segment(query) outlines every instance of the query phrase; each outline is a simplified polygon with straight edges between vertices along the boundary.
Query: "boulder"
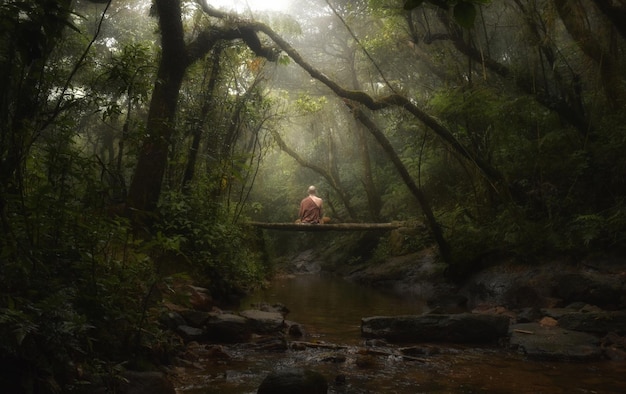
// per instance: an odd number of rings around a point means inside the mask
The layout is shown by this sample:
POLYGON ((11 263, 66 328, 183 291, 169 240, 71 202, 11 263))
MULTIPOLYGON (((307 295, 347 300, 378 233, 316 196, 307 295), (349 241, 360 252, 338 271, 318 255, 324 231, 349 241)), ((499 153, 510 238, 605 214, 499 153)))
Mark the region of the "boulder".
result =
POLYGON ((326 394, 328 391, 328 384, 324 376, 316 371, 299 369, 286 369, 288 370, 277 371, 270 374, 264 379, 258 389, 257 394, 291 394, 295 393, 302 394, 326 394))
POLYGON ((245 310, 240 313, 240 315, 247 319, 250 326, 253 332, 261 334, 275 333, 283 329, 284 323, 284 318, 282 314, 278 312, 269 312, 258 310, 245 310))
POLYGON ((576 309, 570 308, 542 308, 540 311, 541 315, 553 318, 557 320, 558 320, 563 316, 570 313, 578 311, 576 309))
POLYGON ((162 326, 171 330, 175 330, 179 326, 188 324, 185 320, 178 312, 170 311, 166 311, 159 316, 159 321, 162 326))
POLYGON ((205 324, 209 317, 209 312, 195 310, 191 309, 185 310, 180 312, 180 314, 189 326, 197 328, 203 328, 205 324))
POLYGON ((557 278, 554 288, 555 295, 567 303, 576 302, 585 302, 590 304, 599 305, 605 308, 614 308, 623 301, 624 288, 623 279, 613 275, 602 275, 595 271, 591 270, 580 272, 574 272, 562 275, 557 278))
POLYGON ((305 332, 304 331, 303 327, 298 323, 290 321, 285 321, 285 325, 287 326, 287 334, 291 337, 295 338, 299 338, 303 337, 305 332))
POLYGON ((194 341, 200 341, 204 339, 204 331, 198 328, 185 325, 181 325, 176 328, 176 332, 181 336, 186 343, 194 341))
POLYGON ((245 342, 249 340, 252 334, 252 331, 247 319, 245 317, 233 314, 225 313, 220 314, 216 313, 210 313, 206 323, 206 334, 208 339, 218 342, 230 343, 245 342))
POLYGON ((511 309, 519 309, 531 307, 547 308, 575 303, 591 304, 607 310, 617 310, 626 308, 626 275, 616 274, 623 270, 623 257, 616 262, 607 260, 583 261, 578 264, 564 261, 544 262, 540 264, 527 265, 511 261, 494 264, 472 275, 459 290, 459 294, 463 294, 468 297, 470 308, 482 304, 501 305, 511 309))
POLYGON ((601 358, 602 354, 602 350, 599 344, 599 339, 595 336, 587 333, 568 330, 558 327, 551 327, 543 326, 537 323, 524 323, 511 326, 511 336, 509 342, 511 348, 516 349, 530 358, 538 360, 567 361, 592 361, 601 358))
POLYGON ((289 310, 284 304, 280 303, 275 303, 271 304, 264 302, 259 303, 250 305, 255 309, 256 309, 267 312, 277 312, 285 316, 290 312, 289 310))
POLYGON ((541 312, 538 308, 532 307, 524 308, 518 311, 516 318, 516 323, 527 323, 532 322, 538 320, 543 316, 541 312))
POLYGON ((492 342, 508 334, 509 320, 508 316, 466 313, 460 314, 436 314, 368 317, 362 319, 361 330, 363 336, 373 338, 382 338, 395 342, 434 342, 483 343, 492 342))
POLYGON ((147 371, 148 372, 132 371, 126 371, 121 374, 123 378, 119 383, 119 387, 117 387, 115 392, 122 394, 175 394, 176 392, 174 386, 163 373, 147 371))
POLYGON ((558 319, 559 326, 565 329, 600 334, 606 334, 610 332, 614 332, 620 334, 626 334, 626 311, 598 311, 596 312, 572 312, 564 314, 558 319))
POLYGON ((209 290, 201 287, 195 286, 188 286, 189 292, 189 301, 192 307, 197 310, 204 311, 211 311, 213 305, 213 301, 209 290))
POLYGON ((608 359, 616 361, 626 361, 626 337, 622 337, 614 333, 609 333, 606 337, 602 339, 601 347, 602 347, 605 355, 608 359))

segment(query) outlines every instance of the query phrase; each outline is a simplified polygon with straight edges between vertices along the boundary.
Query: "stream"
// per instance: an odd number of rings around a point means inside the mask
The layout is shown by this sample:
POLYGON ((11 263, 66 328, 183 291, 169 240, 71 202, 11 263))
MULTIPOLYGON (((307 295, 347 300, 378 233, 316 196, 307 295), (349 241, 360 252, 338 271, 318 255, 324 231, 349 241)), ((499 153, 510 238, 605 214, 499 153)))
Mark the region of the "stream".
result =
MULTIPOLYGON (((282 352, 260 351, 244 344, 224 345, 224 350, 230 355, 229 359, 207 361, 201 370, 188 371, 189 379, 176 387, 179 394, 238 393, 254 393, 266 375, 275 370, 291 367, 312 369, 322 373, 329 383, 329 393, 585 393, 626 393, 626 362, 608 361, 581 363, 530 361, 518 354, 495 346, 428 344, 425 348, 438 350, 434 354, 420 356, 413 361, 392 355, 364 355, 364 340, 360 334, 361 317, 380 315, 420 314, 427 310, 425 303, 384 293, 331 276, 321 275, 301 275, 276 279, 269 288, 256 292, 241 302, 240 310, 249 309, 251 304, 268 303, 282 303, 291 311, 285 319, 299 323, 305 328, 306 336, 303 340, 312 343, 341 345, 341 350, 324 347, 282 352)), ((390 345, 381 349, 391 354, 399 345, 390 345)))

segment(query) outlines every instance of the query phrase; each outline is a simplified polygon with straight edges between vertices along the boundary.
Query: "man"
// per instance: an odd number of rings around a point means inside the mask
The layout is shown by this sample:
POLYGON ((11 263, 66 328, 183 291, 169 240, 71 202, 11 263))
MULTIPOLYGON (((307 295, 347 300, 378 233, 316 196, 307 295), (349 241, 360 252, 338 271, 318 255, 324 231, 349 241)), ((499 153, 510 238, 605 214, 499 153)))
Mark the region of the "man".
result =
POLYGON ((315 224, 319 223, 322 217, 322 210, 323 200, 316 195, 317 191, 315 186, 310 186, 308 189, 308 197, 304 198, 300 203, 299 218, 301 223, 315 224))

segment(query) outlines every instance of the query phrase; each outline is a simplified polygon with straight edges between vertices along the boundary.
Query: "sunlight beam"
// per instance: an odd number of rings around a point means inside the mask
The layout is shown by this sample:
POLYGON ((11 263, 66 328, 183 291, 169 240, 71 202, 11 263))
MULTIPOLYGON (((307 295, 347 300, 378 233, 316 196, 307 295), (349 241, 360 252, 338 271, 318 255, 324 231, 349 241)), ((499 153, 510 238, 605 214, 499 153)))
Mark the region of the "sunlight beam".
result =
POLYGON ((205 0, 208 4, 216 8, 230 10, 238 12, 244 12, 249 10, 256 11, 264 11, 285 12, 289 6, 290 0, 205 0))

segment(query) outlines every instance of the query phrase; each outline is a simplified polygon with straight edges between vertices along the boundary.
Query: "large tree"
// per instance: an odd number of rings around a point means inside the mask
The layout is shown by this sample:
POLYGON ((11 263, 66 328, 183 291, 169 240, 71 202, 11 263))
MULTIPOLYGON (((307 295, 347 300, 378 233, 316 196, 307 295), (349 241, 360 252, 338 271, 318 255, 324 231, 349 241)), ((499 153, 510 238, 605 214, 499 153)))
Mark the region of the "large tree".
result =
POLYGON ((163 178, 167 164, 168 150, 175 131, 175 124, 179 94, 185 74, 188 68, 214 48, 217 43, 226 40, 242 40, 258 55, 276 61, 278 53, 274 50, 263 46, 257 35, 260 25, 253 23, 225 24, 221 26, 210 26, 202 31, 190 42, 185 42, 185 34, 182 21, 181 0, 155 0, 155 6, 159 21, 162 50, 147 121, 147 133, 142 144, 135 171, 129 191, 127 206, 128 211, 138 222, 145 219, 144 215, 153 213, 158 203, 161 191, 163 178))

